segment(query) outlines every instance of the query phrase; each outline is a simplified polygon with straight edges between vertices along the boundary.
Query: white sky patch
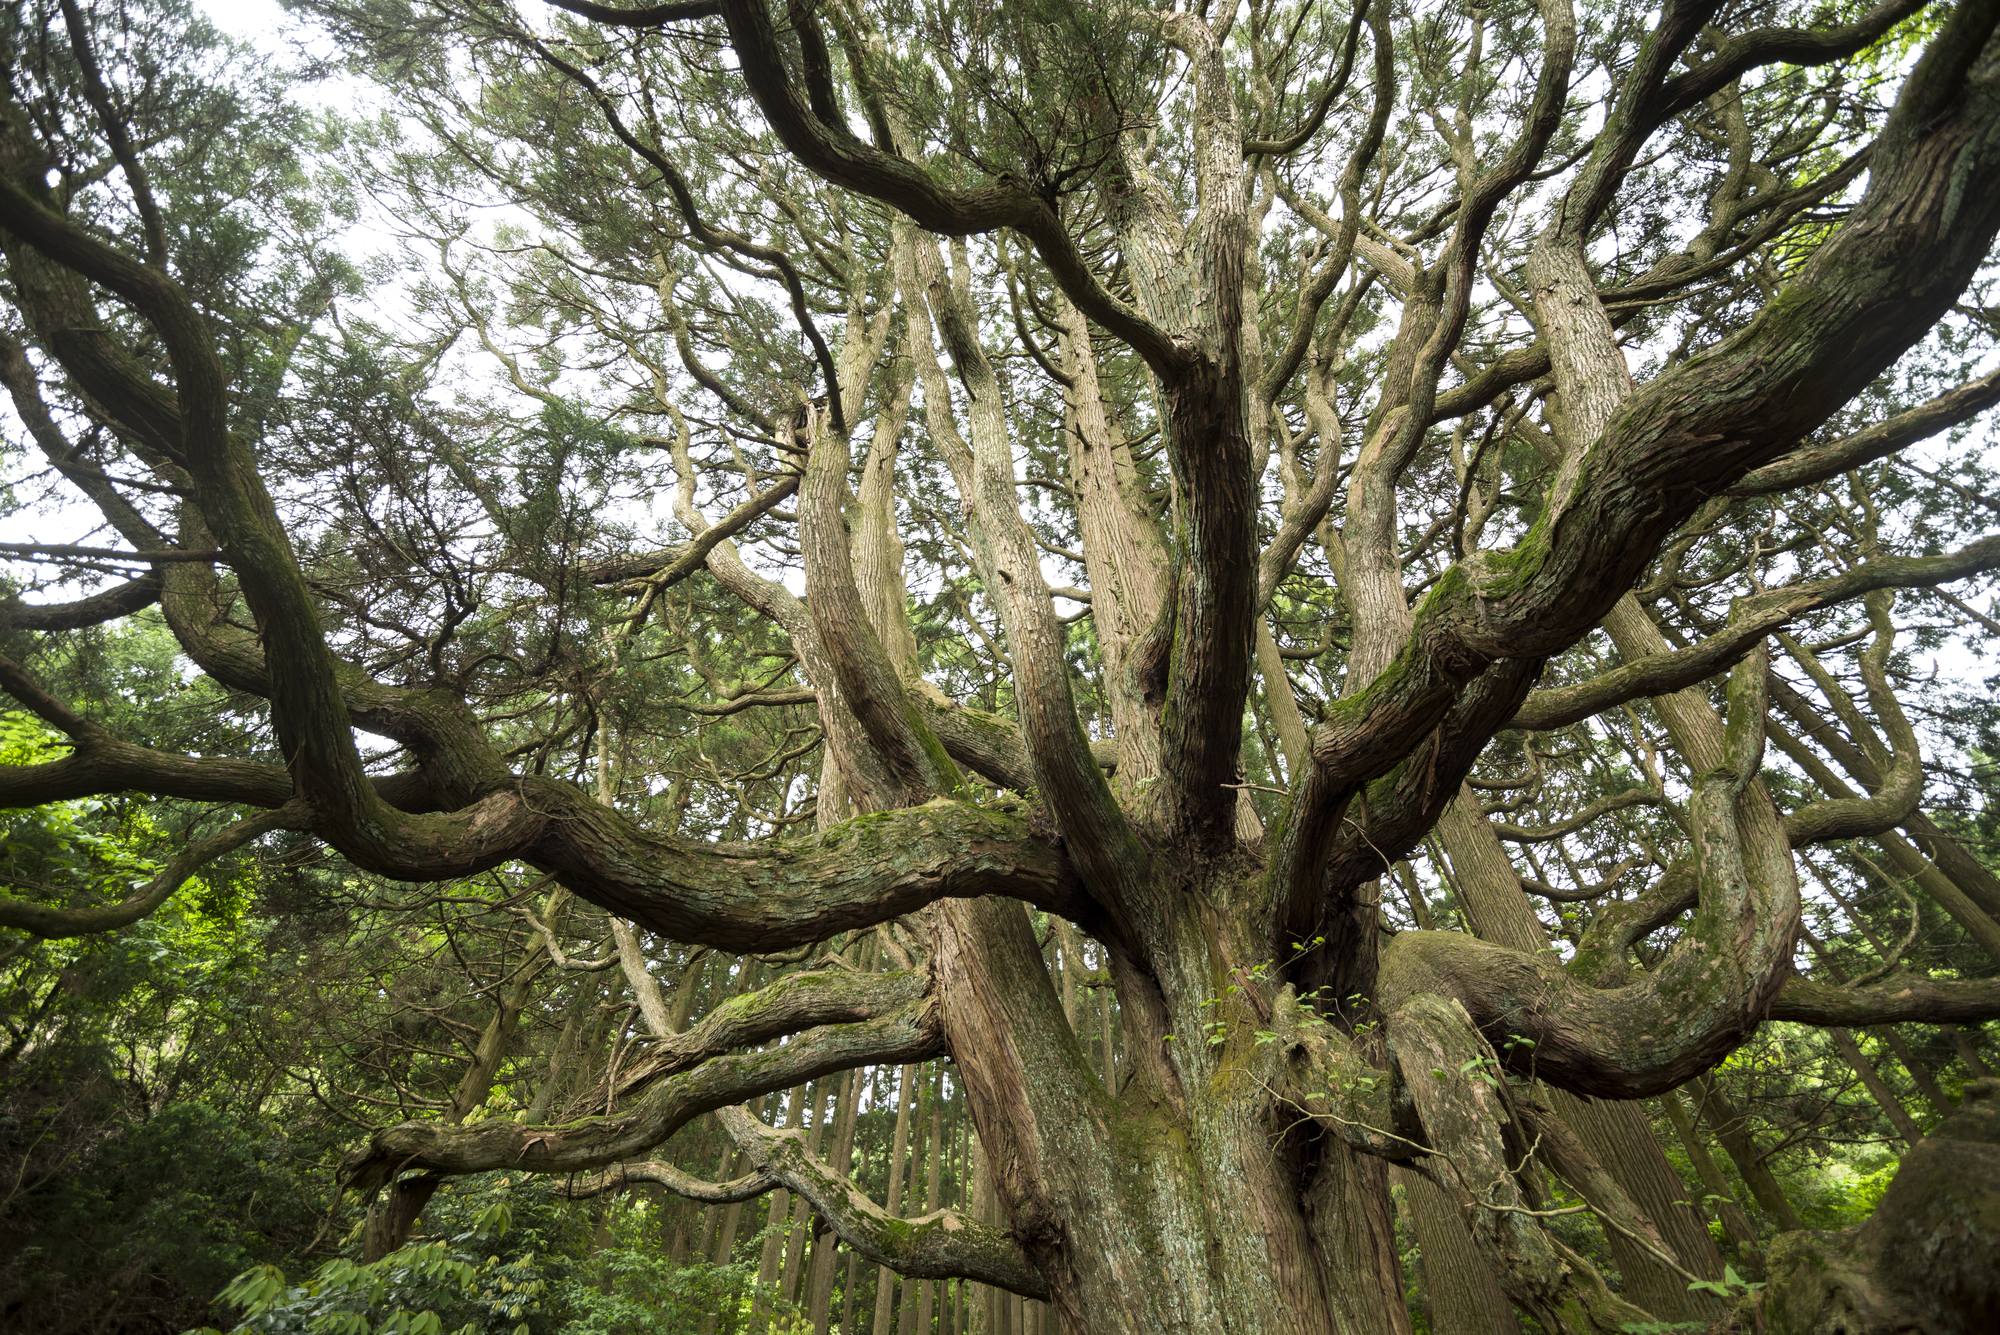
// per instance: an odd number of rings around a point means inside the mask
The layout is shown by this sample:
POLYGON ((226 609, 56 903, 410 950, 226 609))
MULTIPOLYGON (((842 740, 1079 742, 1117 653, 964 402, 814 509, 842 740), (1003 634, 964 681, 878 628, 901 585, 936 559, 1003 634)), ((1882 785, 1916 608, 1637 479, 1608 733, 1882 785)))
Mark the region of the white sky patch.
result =
POLYGON ((287 17, 277 0, 198 0, 199 8, 219 30, 235 38, 251 42, 267 52, 275 53, 282 46, 278 36, 287 23, 287 17))

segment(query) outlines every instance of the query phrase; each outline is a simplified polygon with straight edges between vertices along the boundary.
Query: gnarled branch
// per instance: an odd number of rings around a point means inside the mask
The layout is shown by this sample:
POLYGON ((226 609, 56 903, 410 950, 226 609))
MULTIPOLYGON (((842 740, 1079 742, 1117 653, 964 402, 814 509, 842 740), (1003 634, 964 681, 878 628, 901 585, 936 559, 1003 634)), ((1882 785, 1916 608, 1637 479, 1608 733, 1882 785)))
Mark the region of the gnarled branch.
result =
POLYGON ((865 1258, 911 1279, 967 1278, 1032 1298, 1047 1298, 1049 1288, 1007 1233, 948 1209, 909 1219, 896 1219, 865 1195, 849 1179, 825 1166, 808 1150, 805 1137, 798 1132, 769 1128, 739 1107, 718 1111, 717 1119, 759 1171, 805 1198, 846 1242, 865 1258))
POLYGON ((868 1065, 912 1063, 942 1055, 943 1039, 934 1003, 922 1000, 863 1024, 826 1026, 770 1052, 721 1056, 656 1084, 622 1113, 551 1126, 530 1126, 494 1119, 459 1126, 411 1121, 381 1129, 342 1163, 344 1184, 366 1192, 408 1171, 458 1175, 500 1169, 552 1172, 591 1170, 646 1155, 697 1116, 840 1071, 868 1065))

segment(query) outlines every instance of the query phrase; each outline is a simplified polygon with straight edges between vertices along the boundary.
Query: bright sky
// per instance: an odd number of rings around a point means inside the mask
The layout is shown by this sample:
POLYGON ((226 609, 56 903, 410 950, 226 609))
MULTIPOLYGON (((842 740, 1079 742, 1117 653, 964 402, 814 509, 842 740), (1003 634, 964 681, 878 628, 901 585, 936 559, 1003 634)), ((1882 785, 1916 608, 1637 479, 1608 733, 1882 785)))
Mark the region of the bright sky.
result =
POLYGON ((277 0, 198 0, 199 6, 219 29, 234 37, 253 41, 269 49, 274 43, 275 36, 287 19, 277 0))

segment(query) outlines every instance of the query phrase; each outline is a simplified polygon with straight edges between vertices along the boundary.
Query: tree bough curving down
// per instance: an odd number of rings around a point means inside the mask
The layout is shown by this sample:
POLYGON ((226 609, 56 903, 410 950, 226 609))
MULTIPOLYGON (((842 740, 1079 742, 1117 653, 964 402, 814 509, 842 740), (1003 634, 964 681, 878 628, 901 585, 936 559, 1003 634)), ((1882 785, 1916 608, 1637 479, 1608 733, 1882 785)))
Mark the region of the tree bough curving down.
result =
MULTIPOLYGON (((1467 1239, 1511 1303, 1554 1332, 1715 1315, 1686 1284, 1716 1279, 1715 1251, 1620 1145, 1637 1101, 1701 1078, 1774 1017, 1827 1027, 2000 1018, 2000 981, 1883 970, 1850 986, 1799 976, 1800 848, 1883 836, 1971 939, 2000 953, 1992 875, 1930 851, 1921 735, 1898 701, 1897 601, 2000 568, 2000 538, 1918 532, 1894 459, 2000 399, 1981 291, 2000 218, 2000 5, 1532 7, 1024 7, 717 0, 649 7, 308 1, 468 174, 565 237, 477 258, 436 200, 408 206, 441 237, 427 311, 493 359, 538 410, 573 412, 554 369, 565 354, 605 377, 591 429, 671 461, 683 546, 638 553, 563 547, 471 430, 414 430, 374 473, 269 435, 213 293, 170 257, 132 108, 46 54, 87 51, 87 22, 10 28, 0 131, 0 237, 14 317, 0 371, 34 446, 151 573, 69 607, 1 603, 0 690, 69 739, 65 757, 0 772, 0 807, 125 791, 250 813, 114 907, 0 900, 0 925, 46 937, 108 930, 152 910, 203 862, 281 829, 306 832, 363 874, 428 883, 514 866, 671 943, 808 963, 687 1023, 661 1005, 628 927, 618 943, 655 1042, 565 1118, 412 1121, 382 1128, 345 1165, 350 1187, 387 1194, 369 1247, 395 1246, 442 1177, 496 1170, 574 1175, 579 1194, 635 1179, 715 1202, 793 1191, 868 1260, 910 1277, 965 1277, 1049 1302, 1073 1333, 1406 1330, 1389 1186, 1398 1174, 1425 1237, 1467 1239), (1004 1219, 894 1218, 745 1102, 848 1069, 951 1058, 1004 1219), (809 737, 757 775, 815 795, 812 835, 706 840, 617 783, 618 674, 678 652, 714 691, 691 716, 810 709, 809 737), (197 754, 135 743, 46 683, 61 635, 141 613, 162 618, 188 662, 268 720, 269 741, 197 754), (314 490, 403 470, 462 500, 479 524, 376 526, 383 560, 356 561, 314 490), (1051 978, 1029 909, 1072 923, 1102 948, 1127 1064, 1107 1085, 1051 978), (1546 789, 1547 734, 1609 748, 1628 718, 1646 757, 1531 826, 1480 794, 1546 789), (662 638, 694 586, 753 611, 783 648, 727 686, 699 634, 662 638), (1418 848, 1450 872, 1460 931, 1385 929, 1385 879, 1418 848), (525 367, 479 273, 532 251, 509 279, 568 331, 525 367), (755 1171, 716 1185, 649 1155, 713 1112, 755 1171), (1600 1217, 1621 1273, 1615 1286, 1548 1229, 1547 1170, 1600 1217), (1615 816, 1650 832, 1594 887, 1564 843, 1615 816), (598 619, 531 652, 509 624, 524 607, 598 619), (877 927, 902 957, 892 973, 857 971, 836 945, 877 927), (984 639, 983 684, 946 660, 939 626, 984 639), (913 605, 905 542, 943 572, 913 605), (72 169, 97 141, 123 196, 72 169), (1854 644, 1857 699, 1821 661, 1854 644), (1523 889, 1569 907, 1553 940, 1523 889), (1823 793, 1770 770, 1773 739, 1823 793), (1793 736, 1823 709, 1843 737, 1793 736), (1657 879, 1613 894, 1640 860, 1657 879)), ((1897 1219, 1929 1217, 1924 1187, 1992 1149, 1983 1103, 1921 1147, 1861 1234, 1781 1248, 1757 1317, 1774 1329, 1977 1329, 1994 1318, 1992 1229, 1928 1224, 1930 1288, 1902 1283, 1897 1219)), ((1976 489, 1936 482, 1918 500, 1978 516, 1976 489)), ((700 751, 713 790, 752 799, 700 751)))

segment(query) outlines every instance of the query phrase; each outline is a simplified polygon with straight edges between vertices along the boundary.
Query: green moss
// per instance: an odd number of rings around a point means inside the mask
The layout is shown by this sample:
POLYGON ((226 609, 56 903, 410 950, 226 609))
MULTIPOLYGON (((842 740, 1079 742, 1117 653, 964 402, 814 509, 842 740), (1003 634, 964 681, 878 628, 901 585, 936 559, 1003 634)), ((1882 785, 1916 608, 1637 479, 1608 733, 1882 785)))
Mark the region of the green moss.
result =
POLYGON ((1015 722, 1000 715, 970 708, 961 708, 957 715, 973 726, 1003 735, 1011 735, 1019 729, 1015 722))
POLYGON ((1447 572, 1419 607, 1419 617, 1434 607, 1443 608, 1439 599, 1449 592, 1464 591, 1495 600, 1511 597, 1541 570, 1551 546, 1553 507, 1545 507, 1518 543, 1510 549, 1477 551, 1467 563, 1462 585, 1454 586, 1453 577, 1459 570, 1447 572))
POLYGON ((940 742, 924 717, 922 708, 912 700, 906 707, 905 714, 919 745, 923 750, 939 783, 948 794, 957 795, 969 791, 961 773, 940 742))

